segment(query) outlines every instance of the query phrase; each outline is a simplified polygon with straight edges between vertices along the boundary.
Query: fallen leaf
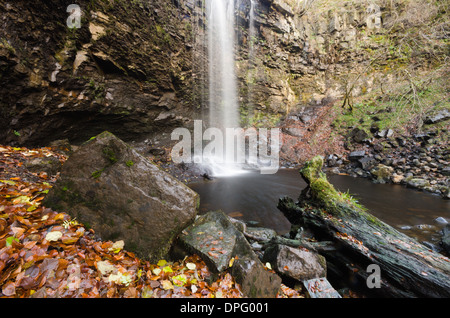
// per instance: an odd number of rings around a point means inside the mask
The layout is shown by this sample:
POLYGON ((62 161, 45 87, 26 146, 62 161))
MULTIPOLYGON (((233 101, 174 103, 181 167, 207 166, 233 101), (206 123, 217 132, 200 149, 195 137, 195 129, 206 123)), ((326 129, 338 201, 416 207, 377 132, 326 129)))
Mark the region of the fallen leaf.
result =
POLYGON ((6 296, 11 296, 15 295, 16 291, 16 287, 14 282, 9 281, 4 285, 3 285, 2 289, 2 293, 6 296))
POLYGON ((215 258, 218 258, 220 256, 216 253, 212 252, 208 252, 209 255, 215 258))
POLYGON ((64 213, 57 213, 59 214, 55 215, 54 219, 55 221, 58 220, 63 220, 66 214, 64 213))
POLYGON ((144 298, 149 298, 153 297, 153 292, 152 288, 148 286, 144 286, 141 292, 141 297, 144 298))
POLYGON ((54 231, 47 233, 46 237, 44 238, 48 241, 56 241, 60 238, 61 238, 63 234, 59 231, 54 231))
POLYGON ((124 248, 124 242, 125 241, 121 240, 116 242, 107 250, 112 251, 115 253, 117 253, 124 248))
POLYGON ((183 274, 182 274, 172 277, 173 284, 176 286, 181 287, 185 285, 187 281, 187 276, 183 274))
POLYGON ((168 280, 163 280, 162 282, 161 280, 161 285, 164 290, 167 290, 174 289, 174 287, 172 283, 168 280))
POLYGON ((163 269, 164 272, 167 273, 172 273, 173 271, 171 267, 169 266, 165 266, 163 269))
POLYGON ((20 196, 16 198, 13 201, 14 204, 30 204, 31 202, 30 203, 30 198, 27 196, 20 196))
POLYGON ((11 246, 13 242, 14 241, 18 242, 20 241, 16 238, 12 236, 11 236, 7 238, 6 239, 6 246, 11 246))
POLYGON ((97 270, 104 276, 108 274, 117 270, 115 266, 108 261, 98 261, 96 264, 97 270))
POLYGON ((186 267, 190 270, 195 270, 196 268, 196 264, 194 263, 189 263, 191 262, 187 263, 186 262, 186 267))
POLYGON ((24 243, 24 248, 31 249, 36 245, 37 241, 31 241, 24 243))
POLYGON ((79 238, 77 237, 67 236, 63 236, 62 239, 61 239, 64 244, 69 244, 67 245, 73 244, 77 242, 79 238))
POLYGON ((158 261, 157 265, 159 266, 163 266, 167 264, 167 261, 165 260, 162 260, 158 261))

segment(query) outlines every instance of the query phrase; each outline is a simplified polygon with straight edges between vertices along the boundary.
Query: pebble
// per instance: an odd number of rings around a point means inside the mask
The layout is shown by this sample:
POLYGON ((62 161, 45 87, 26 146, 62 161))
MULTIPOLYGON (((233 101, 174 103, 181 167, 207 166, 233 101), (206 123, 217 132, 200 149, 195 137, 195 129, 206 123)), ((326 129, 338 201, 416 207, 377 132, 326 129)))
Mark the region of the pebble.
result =
POLYGON ((444 225, 449 223, 445 218, 441 217, 437 217, 434 221, 437 223, 442 224, 444 225))

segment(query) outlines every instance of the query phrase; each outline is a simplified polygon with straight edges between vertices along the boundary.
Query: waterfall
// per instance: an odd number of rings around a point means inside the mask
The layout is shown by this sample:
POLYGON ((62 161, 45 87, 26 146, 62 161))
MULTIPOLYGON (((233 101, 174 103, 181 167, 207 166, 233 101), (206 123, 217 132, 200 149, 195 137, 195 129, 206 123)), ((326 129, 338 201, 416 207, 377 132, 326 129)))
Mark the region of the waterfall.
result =
MULTIPOLYGON (((222 136, 226 136, 226 128, 240 128, 240 123, 239 108, 237 92, 237 81, 235 69, 235 51, 236 47, 235 30, 235 0, 206 0, 207 25, 209 78, 208 77, 209 95, 209 127, 222 130, 222 136)), ((234 158, 230 158, 226 153, 218 152, 212 155, 207 155, 203 154, 203 164, 207 164, 213 175, 218 176, 232 175, 243 172, 241 166, 235 163, 234 158)))
POLYGON ((239 127, 239 111, 237 97, 237 86, 235 70, 235 9, 234 0, 207 0, 206 7, 208 18, 207 32, 208 40, 209 76, 209 92, 210 126, 222 129, 239 127))
MULTIPOLYGON (((204 85, 200 90, 209 94, 203 104, 203 109, 208 108, 208 114, 203 113, 203 121, 194 121, 194 150, 193 161, 205 167, 212 176, 231 176, 257 169, 273 171, 274 165, 278 170, 278 150, 271 144, 270 148, 267 148, 268 136, 265 130, 257 132, 255 128, 245 130, 240 127, 240 116, 236 67, 237 38, 236 33, 236 25, 237 15, 242 9, 242 0, 205 0, 204 5, 200 8, 204 12, 196 15, 197 21, 196 31, 203 26, 205 33, 203 42, 196 39, 196 43, 200 46, 200 50, 194 50, 197 57, 201 56, 201 52, 207 53, 207 61, 195 61, 199 71, 196 78, 203 79, 202 83, 207 83, 207 89, 204 85), (208 75, 203 78, 203 72, 207 71, 208 75), (271 157, 267 153, 267 149, 270 149, 271 157), (205 23, 200 23, 205 18, 205 23), (207 145, 203 144, 210 141, 207 145)), ((256 0, 251 0, 249 16, 249 64, 253 69, 254 74, 253 47, 256 36, 256 29, 254 24, 256 0)), ((278 140, 278 134, 271 133, 272 139, 278 140)))

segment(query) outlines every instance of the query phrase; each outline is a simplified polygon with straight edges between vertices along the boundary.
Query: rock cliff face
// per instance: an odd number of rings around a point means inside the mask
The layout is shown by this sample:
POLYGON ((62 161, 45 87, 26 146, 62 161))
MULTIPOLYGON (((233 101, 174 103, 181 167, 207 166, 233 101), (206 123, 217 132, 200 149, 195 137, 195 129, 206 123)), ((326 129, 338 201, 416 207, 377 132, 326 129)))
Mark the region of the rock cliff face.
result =
MULTIPOLYGON (((433 52, 431 41, 426 44, 416 32, 420 28, 426 33, 440 23, 440 18, 448 7, 440 7, 434 4, 411 1, 366 1, 362 0, 344 1, 306 0, 302 1, 280 0, 259 0, 254 10, 254 21, 255 29, 253 36, 249 32, 251 22, 249 8, 244 9, 239 30, 241 43, 248 42, 240 47, 240 57, 238 66, 241 82, 241 101, 248 114, 251 108, 263 112, 270 119, 278 116, 297 112, 302 106, 323 104, 328 100, 343 98, 349 92, 349 97, 363 94, 398 81, 407 65, 413 65, 417 69, 426 69, 431 64, 439 64, 439 55, 445 54, 445 45, 433 52)), ((432 29, 430 38, 437 43, 446 36, 442 28, 432 29)))
MULTIPOLYGON (((68 11, 71 0, 1 1, 0 6, 2 29, 0 33, 0 142, 20 144, 45 144, 54 139, 69 138, 71 142, 84 141, 104 130, 109 130, 126 141, 143 139, 155 134, 172 131, 174 127, 190 126, 194 119, 200 118, 207 104, 205 32, 206 16, 201 2, 191 0, 79 1, 80 28, 68 28, 67 23, 75 21, 77 11, 68 11)), ((318 0, 256 0, 252 6, 250 0, 237 0, 237 72, 239 79, 239 97, 242 124, 272 126, 288 114, 298 112, 302 107, 323 104, 330 99, 341 98, 350 91, 351 95, 362 94, 396 79, 393 68, 405 64, 405 59, 428 57, 429 52, 412 52, 410 47, 397 45, 403 38, 405 27, 420 25, 411 16, 420 11, 417 1, 371 1, 355 0, 346 2, 318 0)), ((429 14, 421 17, 420 22, 444 14, 430 4, 429 14)))
POLYGON ((171 125, 181 126, 185 120, 192 117, 192 86, 189 23, 184 22, 182 9, 178 10, 173 3, 161 1, 79 1, 80 28, 68 28, 67 21, 74 23, 78 11, 66 12, 72 1, 25 1, 0 1, 0 8, 2 28, 0 32, 0 65, 2 86, 0 90, 0 142, 14 142, 20 144, 44 144, 57 138, 68 138, 74 142, 86 140, 107 128, 126 140, 136 139, 171 125))

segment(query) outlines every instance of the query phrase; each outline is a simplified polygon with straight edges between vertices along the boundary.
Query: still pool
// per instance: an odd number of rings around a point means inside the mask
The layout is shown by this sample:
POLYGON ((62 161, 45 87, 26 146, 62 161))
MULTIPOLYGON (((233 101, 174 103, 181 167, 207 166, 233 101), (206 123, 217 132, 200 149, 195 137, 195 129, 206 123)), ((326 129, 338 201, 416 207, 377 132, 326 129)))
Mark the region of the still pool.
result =
MULTIPOLYGON (((306 185, 297 170, 283 169, 272 175, 263 175, 256 172, 249 172, 229 177, 223 177, 208 181, 197 182, 190 185, 192 189, 199 193, 201 202, 200 207, 200 213, 220 209, 230 216, 246 221, 251 221, 258 226, 272 228, 282 235, 290 230, 290 223, 277 208, 278 198, 288 196, 296 200, 306 185)), ((434 220, 439 217, 450 222, 450 201, 435 195, 406 188, 400 185, 386 184, 375 184, 366 179, 339 175, 331 175, 327 178, 337 189, 343 192, 347 191, 368 209, 370 213, 402 232, 421 241, 437 242, 441 237, 440 232, 444 225, 434 220)))

